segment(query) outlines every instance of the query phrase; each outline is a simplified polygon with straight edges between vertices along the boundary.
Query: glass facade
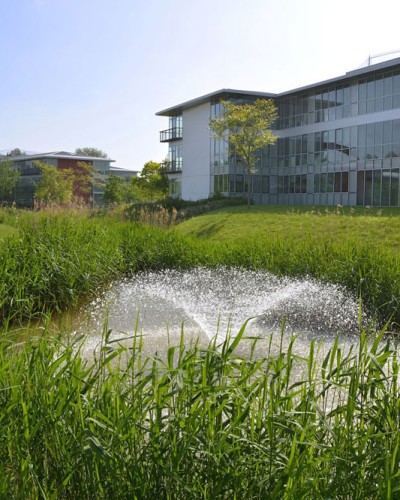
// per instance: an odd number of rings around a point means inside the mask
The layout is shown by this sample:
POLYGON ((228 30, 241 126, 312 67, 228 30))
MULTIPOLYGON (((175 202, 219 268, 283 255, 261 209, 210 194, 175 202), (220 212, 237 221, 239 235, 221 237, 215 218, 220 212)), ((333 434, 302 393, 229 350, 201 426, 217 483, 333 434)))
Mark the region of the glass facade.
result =
MULTIPOLYGON (((400 63, 379 71, 364 71, 336 80, 334 84, 315 86, 305 90, 275 97, 279 117, 274 127, 278 139, 274 145, 257 152, 256 175, 252 176, 254 199, 260 203, 288 203, 365 205, 382 206, 400 206, 399 172, 400 168, 400 63)), ((211 136, 210 141, 210 161, 211 191, 229 195, 245 195, 249 182, 242 160, 231 151, 228 144, 211 136)), ((220 116, 221 102, 211 102, 210 117, 220 116)), ((236 102, 251 102, 256 96, 229 97, 236 102)))
POLYGON ((279 98, 277 103, 279 110, 279 117, 277 129, 282 130, 309 124, 325 122, 351 117, 400 108, 400 69, 381 72, 366 78, 362 78, 346 83, 333 85, 323 88, 279 98))

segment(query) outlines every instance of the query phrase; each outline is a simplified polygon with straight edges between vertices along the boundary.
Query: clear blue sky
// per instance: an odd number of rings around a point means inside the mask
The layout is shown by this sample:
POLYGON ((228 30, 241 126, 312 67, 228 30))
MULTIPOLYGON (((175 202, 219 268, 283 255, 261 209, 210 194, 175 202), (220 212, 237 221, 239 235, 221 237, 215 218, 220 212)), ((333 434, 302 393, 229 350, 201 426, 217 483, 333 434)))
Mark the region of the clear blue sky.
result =
POLYGON ((36 152, 63 150, 72 151, 77 147, 93 146, 106 151, 118 166, 140 169, 147 160, 162 161, 168 149, 159 142, 158 131, 168 127, 166 119, 154 115, 158 111, 221 88, 279 92, 340 75, 361 65, 370 55, 400 48, 399 24, 400 0, 273 0, 0 0, 0 71, 0 151, 17 147, 36 152))

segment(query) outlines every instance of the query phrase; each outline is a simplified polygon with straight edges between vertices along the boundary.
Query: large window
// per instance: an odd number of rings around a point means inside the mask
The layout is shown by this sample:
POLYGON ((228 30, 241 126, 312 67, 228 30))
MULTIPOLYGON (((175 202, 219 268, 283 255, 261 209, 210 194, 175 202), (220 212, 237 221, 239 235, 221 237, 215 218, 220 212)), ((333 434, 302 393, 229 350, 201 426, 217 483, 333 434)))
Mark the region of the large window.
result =
POLYGON ((394 169, 372 170, 361 171, 357 172, 357 205, 390 206, 399 206, 399 168, 394 169))
POLYGON ((327 173, 314 173, 314 193, 339 192, 348 192, 348 172, 331 172, 327 173))
POLYGON ((307 174, 299 174, 297 175, 287 175, 278 177, 278 193, 288 194, 303 193, 307 192, 307 174))
POLYGON ((182 144, 169 144, 168 159, 166 163, 166 170, 170 172, 177 172, 182 171, 183 162, 182 161, 182 144))

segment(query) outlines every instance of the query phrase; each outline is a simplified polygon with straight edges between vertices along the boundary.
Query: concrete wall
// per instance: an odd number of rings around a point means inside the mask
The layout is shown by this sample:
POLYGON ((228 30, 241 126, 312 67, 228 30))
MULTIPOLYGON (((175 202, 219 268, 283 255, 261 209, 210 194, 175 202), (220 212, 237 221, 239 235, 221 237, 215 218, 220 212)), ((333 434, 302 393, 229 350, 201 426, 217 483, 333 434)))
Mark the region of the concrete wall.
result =
POLYGON ((209 128, 210 110, 210 104, 206 103, 184 111, 183 114, 183 129, 182 152, 183 161, 182 176, 182 198, 186 200, 196 200, 206 198, 210 195, 210 132, 209 128))

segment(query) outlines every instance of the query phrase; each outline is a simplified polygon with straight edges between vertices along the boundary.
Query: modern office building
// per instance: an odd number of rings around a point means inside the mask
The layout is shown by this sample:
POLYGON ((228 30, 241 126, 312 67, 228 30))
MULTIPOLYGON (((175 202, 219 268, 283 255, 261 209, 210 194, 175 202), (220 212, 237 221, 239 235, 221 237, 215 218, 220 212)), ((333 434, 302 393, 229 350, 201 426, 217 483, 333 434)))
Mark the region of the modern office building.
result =
MULTIPOLYGON (((14 203, 18 206, 30 208, 34 208, 34 201, 35 185, 40 179, 41 172, 37 163, 38 161, 55 167, 59 169, 79 169, 79 163, 83 162, 92 166, 97 175, 106 178, 110 173, 110 165, 113 160, 95 157, 83 156, 72 153, 62 151, 60 152, 53 152, 4 158, 5 161, 10 161, 12 167, 16 169, 20 172, 20 176, 14 191, 6 201, 9 203, 14 203)), ((101 185, 94 181, 91 195, 85 195, 86 198, 91 198, 84 201, 90 201, 94 204, 101 203, 103 192, 101 185)))
POLYGON ((258 152, 257 172, 253 177, 253 202, 265 204, 350 205, 400 206, 399 190, 400 156, 400 57, 349 72, 342 76, 278 94, 253 92, 225 89, 197 98, 161 111, 156 115, 169 117, 169 128, 160 132, 160 141, 168 144, 168 160, 164 165, 169 177, 172 195, 194 200, 204 198, 218 192, 228 196, 243 196, 247 191, 247 180, 241 160, 230 152, 228 143, 214 139, 209 128, 209 120, 221 113, 221 100, 229 99, 239 103, 251 102, 259 98, 272 98, 277 106, 279 117, 272 130, 278 138, 275 144, 258 152))

